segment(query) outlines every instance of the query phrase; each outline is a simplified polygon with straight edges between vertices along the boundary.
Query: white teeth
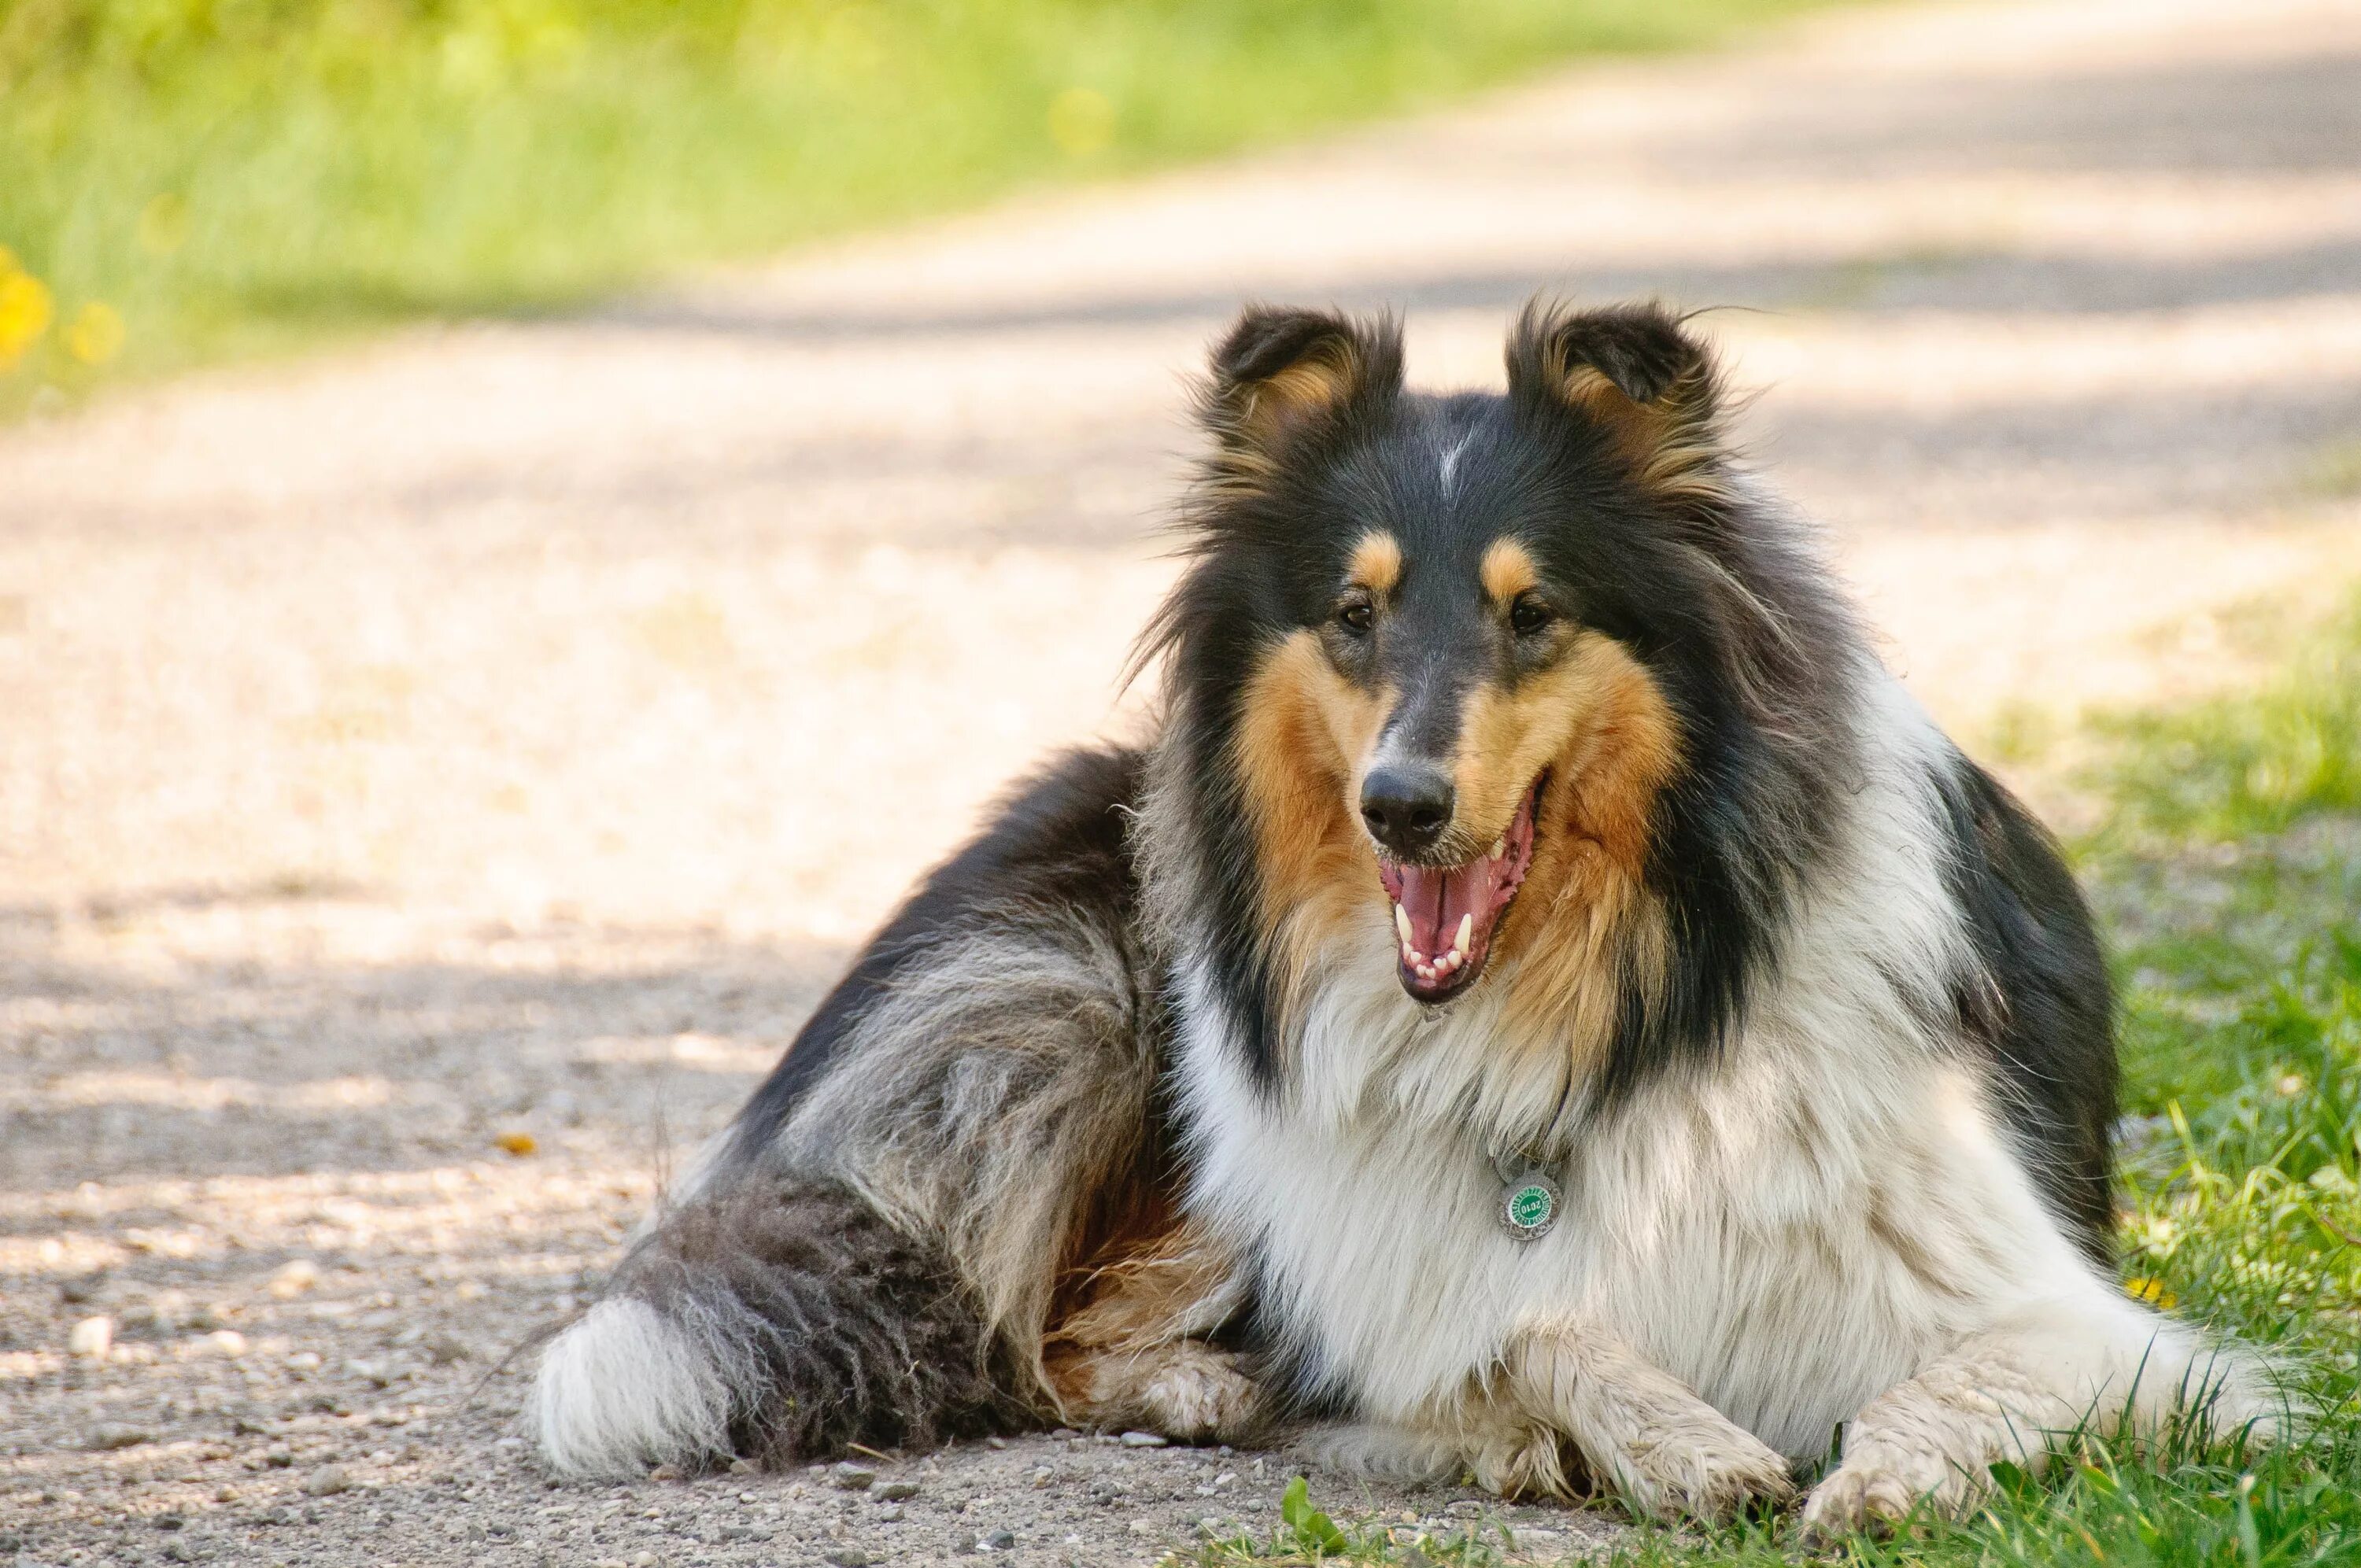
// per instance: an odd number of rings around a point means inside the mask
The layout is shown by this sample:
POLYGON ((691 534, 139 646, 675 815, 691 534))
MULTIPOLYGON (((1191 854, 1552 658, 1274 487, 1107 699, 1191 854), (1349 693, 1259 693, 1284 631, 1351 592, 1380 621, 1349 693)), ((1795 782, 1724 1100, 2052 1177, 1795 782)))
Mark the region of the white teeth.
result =
POLYGON ((1496 839, 1489 851, 1489 858, 1496 860, 1503 858, 1505 854, 1505 837, 1496 839))
POLYGON ((1463 959, 1468 955, 1472 933, 1472 913, 1464 914, 1455 937, 1452 953, 1457 959, 1463 959))
POLYGON ((1400 905, 1396 903, 1393 909, 1396 930, 1401 945, 1405 950, 1410 950, 1412 941, 1412 932, 1411 921, 1400 905))

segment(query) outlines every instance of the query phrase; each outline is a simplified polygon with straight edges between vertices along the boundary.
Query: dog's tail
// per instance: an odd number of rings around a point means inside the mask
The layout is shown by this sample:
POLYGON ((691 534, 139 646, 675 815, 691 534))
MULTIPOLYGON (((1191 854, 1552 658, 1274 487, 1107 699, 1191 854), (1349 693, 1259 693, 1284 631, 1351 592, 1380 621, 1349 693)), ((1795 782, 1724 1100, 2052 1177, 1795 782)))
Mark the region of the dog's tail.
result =
POLYGON ((546 1347, 524 1418, 552 1471, 562 1477, 610 1478, 639 1475, 658 1463, 699 1469, 740 1455, 774 1463, 830 1456, 855 1443, 884 1450, 992 1431, 1016 1413, 983 1316, 946 1256, 895 1230, 849 1190, 830 1180, 788 1176, 749 1176, 677 1208, 625 1259, 606 1296, 546 1347))

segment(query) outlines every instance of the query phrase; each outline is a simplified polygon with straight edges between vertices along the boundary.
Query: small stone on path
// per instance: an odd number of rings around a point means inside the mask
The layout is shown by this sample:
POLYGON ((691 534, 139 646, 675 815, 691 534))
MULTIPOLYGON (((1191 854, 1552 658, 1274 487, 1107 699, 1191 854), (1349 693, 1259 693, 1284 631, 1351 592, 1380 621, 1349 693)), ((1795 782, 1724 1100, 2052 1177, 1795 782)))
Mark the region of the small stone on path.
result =
POLYGON ((93 1450, 104 1452, 128 1448, 155 1441, 153 1432, 139 1427, 116 1423, 103 1423, 93 1430, 89 1446, 93 1450))
POLYGON ((115 1324, 112 1318, 101 1315, 85 1318, 76 1322, 69 1332, 68 1346, 70 1354, 78 1357, 104 1360, 112 1346, 115 1324))
POLYGON ((352 1485, 350 1475, 343 1466, 332 1464, 317 1467, 306 1476, 302 1484, 302 1490, 307 1496, 319 1497, 335 1496, 349 1490, 352 1485))

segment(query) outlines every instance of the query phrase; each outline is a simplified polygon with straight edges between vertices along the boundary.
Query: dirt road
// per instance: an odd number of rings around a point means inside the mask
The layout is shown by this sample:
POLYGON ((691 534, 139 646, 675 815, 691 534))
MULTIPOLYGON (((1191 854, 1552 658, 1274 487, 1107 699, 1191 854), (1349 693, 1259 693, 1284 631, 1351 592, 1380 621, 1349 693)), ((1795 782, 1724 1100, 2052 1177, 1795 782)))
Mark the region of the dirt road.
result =
MULTIPOLYGON (((1446 117, 1124 189, 1046 199, 681 288, 577 319, 414 333, 324 363, 199 378, 0 440, 0 1563, 806 1563, 829 1553, 915 1563, 976 1546, 1027 1564, 1143 1561, 1211 1518, 1268 1525, 1284 1461, 1045 1438, 884 1466, 921 1489, 896 1503, 809 1475, 546 1491, 507 1428, 522 1385, 500 1355, 575 1309, 675 1151, 720 1123, 907 877, 950 844, 1000 783, 1048 746, 1126 723, 1113 676, 1169 571, 1152 534, 1186 452, 1180 380, 1243 295, 1406 307, 1418 378, 1492 380, 1504 316, 1533 289, 1754 307, 1709 318, 1754 389, 1750 437, 1784 484, 1823 518, 1915 685, 1969 736, 2223 679, 2250 627, 2323 602, 2361 565, 2361 5, 2045 0, 1846 13, 1720 56, 1578 71, 1446 117)), ((1553 1557, 1612 1530, 1611 1515, 1517 1509, 1521 1552, 1553 1557)), ((1371 1499, 1455 1529, 1450 1491, 1371 1499)))

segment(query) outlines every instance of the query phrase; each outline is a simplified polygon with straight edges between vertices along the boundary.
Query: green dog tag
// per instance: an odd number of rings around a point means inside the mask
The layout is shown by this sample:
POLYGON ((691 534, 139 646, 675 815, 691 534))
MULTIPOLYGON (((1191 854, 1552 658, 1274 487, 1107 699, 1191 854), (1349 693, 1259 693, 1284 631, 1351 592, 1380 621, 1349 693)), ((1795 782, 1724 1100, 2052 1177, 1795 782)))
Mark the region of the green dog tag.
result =
POLYGON ((1519 1241, 1528 1242, 1538 1239, 1552 1228, 1563 1204, 1563 1193, 1556 1181, 1539 1172, 1529 1171, 1506 1185, 1500 1214, 1505 1228, 1519 1241))

